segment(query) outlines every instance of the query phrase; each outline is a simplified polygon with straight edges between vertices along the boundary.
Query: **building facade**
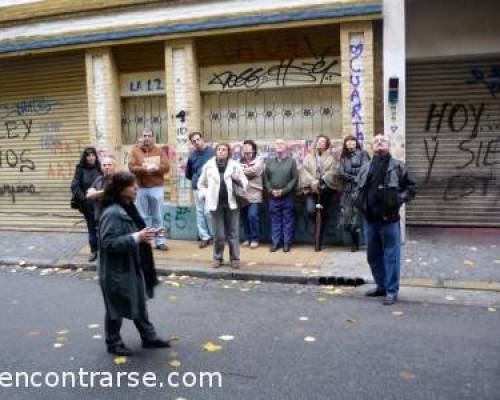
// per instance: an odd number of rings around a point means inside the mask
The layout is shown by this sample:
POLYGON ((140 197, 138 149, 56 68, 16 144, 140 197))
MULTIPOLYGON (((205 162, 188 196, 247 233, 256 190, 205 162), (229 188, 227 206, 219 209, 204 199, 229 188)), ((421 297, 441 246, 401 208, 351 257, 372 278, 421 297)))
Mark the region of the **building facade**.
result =
POLYGON ((191 1, 87 1, 85 6, 75 7, 74 2, 55 0, 25 1, 0 8, 0 229, 53 230, 75 231, 84 228, 80 215, 69 207, 69 187, 75 166, 84 147, 93 144, 101 154, 111 154, 122 167, 126 167, 127 154, 143 127, 152 127, 157 141, 168 153, 172 166, 166 186, 165 223, 172 238, 195 238, 190 186, 184 177, 184 168, 189 151, 187 136, 190 131, 202 130, 208 142, 230 141, 237 153, 240 142, 248 138, 256 140, 264 154, 270 153, 274 139, 285 138, 289 143, 294 157, 300 162, 309 151, 311 142, 317 134, 327 134, 338 147, 344 135, 353 134, 365 141, 383 128, 382 79, 382 6, 380 1, 325 0, 321 1, 191 1))

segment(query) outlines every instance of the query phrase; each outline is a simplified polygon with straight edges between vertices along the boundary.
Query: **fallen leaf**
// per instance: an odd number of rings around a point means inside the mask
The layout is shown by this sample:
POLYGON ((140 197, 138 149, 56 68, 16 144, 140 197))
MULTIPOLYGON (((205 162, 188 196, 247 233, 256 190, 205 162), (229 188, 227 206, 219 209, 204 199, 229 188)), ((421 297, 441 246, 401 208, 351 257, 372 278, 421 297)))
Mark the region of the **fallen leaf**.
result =
POLYGON ((63 336, 59 336, 55 338, 56 342, 60 342, 59 343, 67 341, 67 337, 63 336))
POLYGON ((314 337, 310 336, 306 336, 304 339, 304 341, 309 342, 314 342, 317 340, 314 337))
POLYGON ((40 332, 38 331, 30 331, 26 333, 26 336, 31 337, 35 336, 39 336, 40 334, 40 332))
POLYGON ((410 263, 413 261, 410 259, 406 259, 405 261, 406 263, 410 263))
POLYGON ((415 378, 415 375, 411 373, 411 372, 407 370, 404 370, 400 372, 400 377, 405 380, 409 380, 415 378))
POLYGON ((490 307, 489 306, 488 311, 492 312, 496 312, 496 308, 492 307, 490 307))
POLYGON ((246 292, 250 291, 250 288, 244 287, 245 288, 241 288, 240 291, 242 292, 246 292))
POLYGON ((356 323, 357 321, 356 319, 352 318, 348 318, 347 317, 346 322, 352 323, 356 323))
POLYGON ((172 368, 177 369, 181 367, 181 362, 178 360, 173 360, 169 362, 169 366, 172 368))
POLYGON ((167 340, 170 341, 178 341, 179 339, 179 337, 175 335, 170 335, 167 340))
POLYGON ((177 282, 169 281, 165 281, 165 285, 166 284, 176 287, 180 287, 180 284, 177 282))
POLYGON ((211 342, 208 342, 203 345, 203 349, 208 352, 216 352, 221 350, 222 348, 222 346, 215 344, 211 342))
POLYGON ((23 260, 19 262, 19 265, 22 266, 26 264, 26 261, 23 260))
POLYGON ((392 314, 396 316, 400 316, 404 314, 402 311, 393 311, 392 314))
POLYGON ((83 272, 85 270, 82 268, 78 268, 76 271, 79 273, 83 272))
POLYGON ((306 316, 303 316, 298 319, 301 321, 307 321, 310 319, 306 316))
POLYGON ((251 261, 253 262, 249 262, 245 265, 249 266, 252 266, 257 264, 257 262, 251 261))
POLYGON ((223 289, 231 289, 234 287, 227 285, 223 285, 223 289))
POLYGON ((449 296, 445 296, 445 299, 449 301, 453 301, 456 300, 455 297, 448 295, 449 296))
POLYGON ((35 246, 30 246, 29 245, 28 250, 34 250, 35 248, 35 246))
POLYGON ((223 335, 218 338, 221 340, 226 341, 230 341, 234 340, 234 336, 230 335, 223 335))
POLYGON ((472 251, 476 251, 479 249, 476 247, 470 247, 468 248, 472 251))
POLYGON ((171 352, 170 352, 168 356, 170 357, 168 358, 176 358, 178 357, 178 353, 173 351, 171 352))
POLYGON ((93 335, 93 339, 97 340, 102 339, 102 336, 100 335, 93 335))
POLYGON ((470 267, 474 267, 475 266, 475 262, 470 260, 464 260, 464 264, 470 267))
POLYGON ((123 356, 118 356, 114 358, 114 363, 117 365, 119 365, 127 363, 127 357, 123 356))
POLYGON ((58 330, 57 335, 65 335, 69 333, 69 330, 65 329, 59 331, 58 330))
POLYGON ((54 343, 53 346, 55 348, 60 348, 64 346, 64 344, 62 343, 54 343))
POLYGON ((99 328, 99 324, 89 324, 88 327, 90 329, 95 329, 99 328))
POLYGON ((493 261, 497 264, 500 264, 500 259, 497 259, 493 261))
POLYGON ((175 301, 179 298, 177 296, 173 295, 170 296, 169 295, 167 299, 171 301, 175 301))
POLYGON ((69 269, 62 269, 57 272, 58 274, 63 275, 61 274, 66 274, 71 272, 71 269, 67 268, 69 269))
POLYGON ((326 302, 327 300, 326 298, 322 297, 318 297, 316 300, 317 302, 322 303, 326 302))

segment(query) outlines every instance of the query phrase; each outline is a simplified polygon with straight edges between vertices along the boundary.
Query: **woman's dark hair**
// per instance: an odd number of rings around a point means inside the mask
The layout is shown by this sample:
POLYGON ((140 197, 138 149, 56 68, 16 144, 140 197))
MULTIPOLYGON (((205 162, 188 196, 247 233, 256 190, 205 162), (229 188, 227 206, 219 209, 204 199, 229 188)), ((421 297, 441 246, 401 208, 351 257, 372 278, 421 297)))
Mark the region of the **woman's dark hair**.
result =
POLYGON ((355 141, 356 143, 356 149, 361 150, 361 145, 357 138, 356 137, 352 135, 349 135, 344 138, 342 151, 341 154, 341 158, 347 157, 348 151, 346 145, 347 142, 350 141, 355 141))
POLYGON ((106 207, 116 203, 120 203, 121 200, 120 195, 123 190, 127 187, 131 186, 136 182, 136 177, 132 173, 124 171, 114 173, 105 185, 103 194, 102 205, 106 207))
MULTIPOLYGON (((252 160, 256 158, 257 154, 257 144, 252 140, 248 139, 243 142, 243 146, 246 145, 250 145, 252 148, 252 160)), ((242 152, 242 161, 244 158, 243 149, 242 152)))
POLYGON ((326 150, 328 150, 329 149, 331 145, 331 141, 330 138, 324 135, 318 135, 315 140, 315 146, 316 144, 320 138, 324 138, 326 141, 326 150))
POLYGON ((88 155, 93 154, 95 155, 96 159, 96 163, 94 164, 97 168, 101 169, 101 167, 98 155, 95 147, 86 147, 82 152, 79 164, 81 167, 89 166, 86 159, 88 155))

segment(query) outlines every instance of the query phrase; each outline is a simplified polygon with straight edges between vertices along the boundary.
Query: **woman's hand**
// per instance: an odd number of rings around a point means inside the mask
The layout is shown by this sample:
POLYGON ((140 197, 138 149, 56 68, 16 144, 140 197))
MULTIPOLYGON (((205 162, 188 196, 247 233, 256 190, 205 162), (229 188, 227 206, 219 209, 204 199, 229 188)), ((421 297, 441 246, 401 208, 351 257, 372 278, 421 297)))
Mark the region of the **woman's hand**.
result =
POLYGON ((139 240, 140 242, 149 243, 155 238, 156 234, 157 234, 156 229, 150 228, 145 228, 140 231, 139 232, 139 240))

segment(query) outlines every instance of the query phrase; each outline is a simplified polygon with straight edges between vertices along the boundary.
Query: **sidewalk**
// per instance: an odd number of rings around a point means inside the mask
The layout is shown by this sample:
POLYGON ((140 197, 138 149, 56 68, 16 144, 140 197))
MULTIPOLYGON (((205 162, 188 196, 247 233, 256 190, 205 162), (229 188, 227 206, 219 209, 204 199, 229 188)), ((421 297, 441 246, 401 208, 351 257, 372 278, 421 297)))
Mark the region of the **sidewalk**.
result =
MULTIPOLYGON (((212 248, 199 249, 196 242, 169 240, 169 252, 155 251, 156 265, 161 274, 181 274, 206 278, 256 280, 296 283, 360 285, 372 281, 364 250, 354 253, 343 247, 326 247, 319 253, 313 251, 311 245, 295 245, 290 253, 269 253, 269 245, 263 244, 257 249, 241 248, 241 269, 236 271, 226 267, 215 270, 211 268, 211 258, 212 248)), ((491 290, 500 291, 500 229, 409 228, 406 242, 402 252, 402 285, 491 290)), ((95 269, 95 264, 87 262, 89 252, 85 234, 0 231, 0 264, 35 265, 39 267, 62 267, 95 269)))

